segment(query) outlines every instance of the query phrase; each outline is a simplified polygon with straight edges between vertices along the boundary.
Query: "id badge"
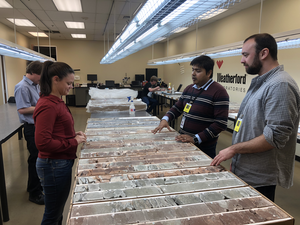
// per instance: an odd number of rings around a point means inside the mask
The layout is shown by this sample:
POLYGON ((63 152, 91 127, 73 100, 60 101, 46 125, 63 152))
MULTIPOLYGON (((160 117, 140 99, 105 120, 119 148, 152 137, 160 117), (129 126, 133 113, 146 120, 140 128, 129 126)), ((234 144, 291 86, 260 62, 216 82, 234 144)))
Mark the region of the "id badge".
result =
POLYGON ((181 121, 180 128, 183 129, 185 121, 186 117, 185 119, 185 116, 183 116, 181 121))
POLYGON ((192 104, 188 103, 187 102, 183 111, 187 113, 189 113, 189 112, 191 108, 192 104))
POLYGON ((240 118, 239 117, 235 125, 234 131, 239 132, 240 127, 242 123, 242 119, 240 118))

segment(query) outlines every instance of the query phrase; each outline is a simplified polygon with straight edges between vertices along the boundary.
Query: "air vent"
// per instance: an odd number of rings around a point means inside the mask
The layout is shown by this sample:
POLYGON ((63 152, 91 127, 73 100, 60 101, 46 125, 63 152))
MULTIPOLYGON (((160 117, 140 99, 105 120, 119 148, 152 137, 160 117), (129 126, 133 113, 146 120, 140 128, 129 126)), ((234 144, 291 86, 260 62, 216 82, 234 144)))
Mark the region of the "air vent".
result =
MULTIPOLYGON (((61 33, 59 31, 51 30, 50 29, 50 33, 57 34, 61 33)), ((49 30, 44 30, 45 33, 49 33, 49 30)))
POLYGON ((123 19, 130 19, 130 16, 123 16, 123 19))

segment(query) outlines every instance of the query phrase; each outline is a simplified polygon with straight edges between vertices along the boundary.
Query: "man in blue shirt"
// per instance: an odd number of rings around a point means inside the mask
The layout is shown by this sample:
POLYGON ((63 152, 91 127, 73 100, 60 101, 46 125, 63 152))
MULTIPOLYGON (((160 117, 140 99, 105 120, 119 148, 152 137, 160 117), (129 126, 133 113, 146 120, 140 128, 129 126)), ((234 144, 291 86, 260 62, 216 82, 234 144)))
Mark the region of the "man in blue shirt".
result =
POLYGON ((22 80, 15 87, 15 91, 14 93, 20 122, 24 124, 24 136, 27 142, 27 147, 30 154, 28 160, 28 179, 27 190, 29 193, 29 200, 37 204, 44 205, 44 196, 42 192, 41 184, 36 171, 36 161, 38 154, 38 150, 36 147, 34 137, 35 129, 33 117, 33 113, 37 102, 39 98, 40 88, 39 84, 43 63, 38 61, 34 61, 29 64, 26 69, 26 75, 24 75, 22 80))

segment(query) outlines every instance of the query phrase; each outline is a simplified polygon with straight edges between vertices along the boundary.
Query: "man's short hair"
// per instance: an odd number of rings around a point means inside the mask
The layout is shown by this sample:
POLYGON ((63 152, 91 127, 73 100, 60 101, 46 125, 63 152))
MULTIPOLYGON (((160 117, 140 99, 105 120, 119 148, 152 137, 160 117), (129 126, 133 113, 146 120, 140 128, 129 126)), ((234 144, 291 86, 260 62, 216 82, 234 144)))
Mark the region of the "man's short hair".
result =
POLYGON ((245 39, 244 43, 250 39, 254 39, 254 40, 256 43, 256 54, 258 54, 262 49, 267 48, 269 49, 270 56, 271 56, 273 60, 277 60, 277 44, 275 39, 274 38, 274 37, 267 33, 263 33, 259 34, 255 34, 245 39))
POLYGON ((26 69, 26 73, 31 74, 35 73, 36 74, 41 75, 43 64, 42 62, 38 61, 34 61, 29 64, 28 65, 26 69))
POLYGON ((214 60, 210 58, 211 57, 204 55, 202 55, 198 57, 193 59, 190 64, 192 66, 198 66, 200 68, 204 68, 206 71, 207 74, 211 69, 211 74, 210 78, 214 77, 213 76, 214 60))
POLYGON ((150 82, 154 81, 158 82, 158 78, 156 76, 152 76, 150 79, 150 82))

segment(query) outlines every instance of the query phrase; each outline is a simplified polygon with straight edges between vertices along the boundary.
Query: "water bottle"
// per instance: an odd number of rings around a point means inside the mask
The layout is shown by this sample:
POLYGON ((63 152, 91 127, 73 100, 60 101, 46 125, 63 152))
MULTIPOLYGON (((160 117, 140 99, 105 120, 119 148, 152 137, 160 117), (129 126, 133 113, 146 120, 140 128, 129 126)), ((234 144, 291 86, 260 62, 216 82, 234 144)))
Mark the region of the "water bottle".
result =
POLYGON ((171 93, 174 94, 175 92, 174 85, 172 85, 172 88, 171 93))
POLYGON ((135 107, 132 99, 129 107, 129 113, 130 115, 134 115, 135 113, 135 107))

